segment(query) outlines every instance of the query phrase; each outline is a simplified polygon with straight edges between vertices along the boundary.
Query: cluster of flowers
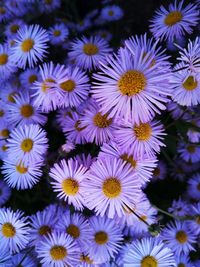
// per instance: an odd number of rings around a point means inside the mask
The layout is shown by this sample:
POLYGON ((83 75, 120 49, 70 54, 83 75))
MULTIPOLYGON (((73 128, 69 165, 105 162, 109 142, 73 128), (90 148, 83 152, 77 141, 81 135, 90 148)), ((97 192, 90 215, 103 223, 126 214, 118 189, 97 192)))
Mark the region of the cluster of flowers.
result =
POLYGON ((197 241, 200 233, 200 177, 199 169, 200 155, 199 107, 200 99, 200 38, 186 42, 185 38, 195 30, 199 31, 197 26, 200 19, 199 8, 200 0, 193 4, 187 4, 176 0, 167 7, 160 7, 150 23, 151 38, 146 34, 132 37, 123 41, 123 45, 113 51, 109 44, 113 34, 104 28, 107 23, 116 23, 125 16, 123 10, 109 1, 102 1, 101 8, 90 11, 82 21, 72 22, 59 17, 59 12, 64 4, 61 0, 21 1, 7 0, 0 2, 0 21, 4 27, 4 40, 0 47, 0 153, 2 177, 0 183, 0 266, 24 266, 29 267, 40 266, 64 267, 121 266, 140 267, 199 266, 200 261, 191 261, 188 253, 199 249, 197 241), (160 229, 159 224, 161 210, 151 204, 145 192, 150 181, 164 180, 168 174, 187 185, 183 196, 173 201, 167 213, 174 218, 160 229), (23 190, 32 188, 43 179, 56 195, 52 203, 43 209, 31 215, 4 205, 11 197, 11 189, 15 189, 23 197, 23 190), (42 17, 51 14, 58 14, 54 25, 44 26, 27 22, 27 14, 36 14, 42 17), (164 138, 167 134, 175 139, 175 154, 172 159, 163 151, 168 162, 158 158, 161 148, 165 146, 164 138), (61 131, 65 137, 65 143, 51 153, 50 139, 60 139, 51 133, 51 128, 61 131), (53 50, 61 50, 63 58, 58 58, 60 63, 53 63, 53 50), (87 150, 87 144, 92 144, 93 153, 87 150), (168 51, 161 46, 163 41, 167 42, 168 51), (85 30, 91 30, 91 36, 87 36, 85 30))

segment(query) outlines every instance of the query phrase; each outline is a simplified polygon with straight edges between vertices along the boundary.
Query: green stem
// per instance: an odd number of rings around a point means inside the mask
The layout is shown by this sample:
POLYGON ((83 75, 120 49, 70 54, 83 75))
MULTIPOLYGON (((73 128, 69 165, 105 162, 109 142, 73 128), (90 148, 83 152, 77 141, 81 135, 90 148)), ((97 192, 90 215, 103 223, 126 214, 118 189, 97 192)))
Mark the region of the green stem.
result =
POLYGON ((173 166, 173 167, 177 166, 175 164, 164 150, 161 151, 161 152, 164 156, 169 164, 173 166))
POLYGON ((127 205, 124 203, 124 204, 135 216, 149 227, 151 225, 141 217, 127 205))
POLYGON ((166 211, 162 209, 157 207, 158 206, 153 205, 152 206, 158 210, 160 212, 174 219, 179 220, 183 220, 187 217, 184 216, 184 217, 177 216, 166 211))

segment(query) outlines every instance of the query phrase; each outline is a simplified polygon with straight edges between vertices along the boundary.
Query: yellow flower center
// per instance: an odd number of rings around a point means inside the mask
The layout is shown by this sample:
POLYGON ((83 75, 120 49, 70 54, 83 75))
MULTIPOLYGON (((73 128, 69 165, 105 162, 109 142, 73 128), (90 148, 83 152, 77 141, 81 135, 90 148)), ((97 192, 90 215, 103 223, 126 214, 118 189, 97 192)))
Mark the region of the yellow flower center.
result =
POLYGON ((83 262, 90 264, 93 264, 93 260, 90 259, 89 256, 82 254, 80 258, 80 261, 83 262))
POLYGON ((2 15, 6 13, 6 11, 4 7, 0 7, 0 14, 2 15))
POLYGON ((14 237, 16 233, 15 227, 10 223, 5 223, 2 225, 2 229, 1 230, 4 237, 9 238, 14 237))
MULTIPOLYGON (((200 224, 200 215, 198 215, 196 219, 197 224, 200 224)), ((200 190, 200 189, 199 188, 199 190, 200 190)))
POLYGON ((79 237, 80 236, 80 232, 79 228, 75 225, 74 224, 70 224, 67 228, 66 230, 67 234, 68 234, 75 239, 79 237))
POLYGON ((8 147, 5 145, 2 146, 2 151, 6 151, 8 147))
POLYGON ((104 195, 108 198, 115 198, 119 196, 121 192, 121 185, 120 181, 116 178, 112 177, 108 178, 103 182, 103 184, 102 188, 104 195))
POLYGON ((159 176, 160 174, 160 169, 158 167, 154 169, 153 174, 155 176, 159 176))
POLYGON ((157 260, 152 256, 145 256, 141 261, 141 265, 139 266, 144 267, 157 267, 158 265, 157 260))
POLYGON ((29 169, 23 166, 25 165, 21 164, 17 164, 19 165, 16 165, 16 171, 21 174, 25 174, 28 170, 29 169))
POLYGON ((72 80, 68 80, 60 84, 60 88, 65 91, 68 92, 72 92, 74 90, 76 85, 74 81, 72 80))
POLYGON ((194 78, 193 76, 189 76, 185 81, 183 84, 183 88, 184 86, 185 90, 190 91, 192 91, 197 88, 198 84, 198 83, 194 78))
POLYGON ((8 129, 4 129, 0 131, 0 136, 4 137, 2 138, 7 138, 9 135, 9 130, 8 129))
POLYGON ((141 219, 139 220, 142 221, 142 220, 146 221, 148 217, 145 215, 140 216, 141 219))
POLYGON ((184 244, 188 239, 188 238, 187 234, 183 231, 178 231, 176 234, 176 239, 179 243, 184 244))
POLYGON ((196 147, 192 145, 188 145, 187 148, 188 152, 192 154, 195 153, 196 149, 196 147))
POLYGON ((19 25, 13 25, 10 27, 10 31, 13 33, 17 33, 18 29, 19 29, 19 25))
POLYGON ((0 54, 0 65, 5 65, 7 63, 8 59, 8 55, 6 54, 0 54))
POLYGON ((187 266, 183 263, 179 263, 178 266, 179 267, 185 267, 187 266))
POLYGON ((4 115, 5 114, 3 110, 0 110, 0 117, 3 117, 4 115))
POLYGON ((109 16, 113 16, 114 14, 114 13, 111 9, 108 13, 109 16))
POLYGON ((21 48, 23 52, 29 52, 34 46, 34 40, 33 40, 29 38, 29 39, 24 40, 21 45, 21 48))
POLYGON ((200 192, 200 182, 197 186, 197 188, 200 192))
POLYGON ((152 129, 150 125, 151 124, 146 123, 142 123, 139 125, 134 127, 134 131, 136 138, 140 141, 146 141, 150 139, 152 133, 152 129))
POLYGON ((54 36, 57 37, 61 35, 61 31, 59 30, 55 30, 53 33, 54 36))
POLYGON ((182 12, 176 11, 169 13, 166 17, 164 21, 164 23, 168 26, 172 26, 181 21, 183 17, 184 16, 180 13, 182 12))
POLYGON ((99 111, 93 118, 94 125, 100 128, 105 128, 109 126, 112 122, 112 121, 111 117, 110 119, 107 119, 108 115, 109 114, 101 115, 101 114, 99 111))
POLYGON ((53 246, 50 250, 50 254, 53 260, 57 261, 59 260, 63 260, 67 255, 67 251, 65 247, 57 245, 53 246))
POLYGON ((43 82, 41 87, 42 91, 46 93, 47 90, 50 89, 50 85, 47 85, 47 83, 55 83, 55 80, 54 80, 50 78, 47 79, 43 82))
POLYGON ((45 226, 41 226, 39 230, 39 234, 42 236, 44 236, 51 233, 51 228, 47 225, 43 225, 45 226))
POLYGON ((132 96, 136 95, 145 89, 146 83, 146 78, 142 72, 135 70, 130 70, 123 74, 118 82, 118 86, 120 91, 123 95, 132 96))
POLYGON ((11 47, 15 45, 16 41, 15 43, 15 40, 9 40, 10 45, 11 47))
POLYGON ((48 5, 52 4, 52 0, 45 0, 45 4, 49 4, 48 5))
POLYGON ((26 139, 24 139, 21 144, 21 148, 23 151, 24 152, 30 152, 32 150, 33 146, 34 143, 32 139, 28 138, 26 139))
POLYGON ((9 102, 14 103, 16 102, 14 98, 15 95, 16 97, 17 93, 15 92, 11 93, 10 93, 7 98, 9 102))
POLYGON ((119 157, 124 161, 128 163, 130 163, 133 168, 136 168, 137 164, 137 163, 136 159, 135 161, 132 155, 130 156, 129 157, 127 153, 124 154, 119 157))
POLYGON ((32 106, 27 104, 28 105, 24 105, 22 106, 20 112, 21 110, 21 115, 26 118, 28 118, 32 116, 34 112, 34 110, 32 106))
POLYGON ((37 76, 34 74, 32 75, 30 75, 28 80, 30 84, 31 84, 38 80, 37 76))
POLYGON ((87 127, 79 127, 81 123, 79 120, 75 123, 75 124, 74 128, 79 132, 85 129, 87 127))
POLYGON ((83 52, 87 55, 91 56, 97 54, 99 50, 97 46, 91 43, 87 43, 89 44, 84 44, 83 48, 83 52))
POLYGON ((98 245, 102 245, 106 243, 107 243, 108 239, 108 237, 107 233, 103 231, 100 231, 96 233, 95 236, 95 241, 98 245))
POLYGON ((62 188, 63 190, 66 194, 67 195, 73 196, 76 195, 79 190, 79 186, 78 182, 74 179, 70 178, 63 180, 62 184, 62 188))

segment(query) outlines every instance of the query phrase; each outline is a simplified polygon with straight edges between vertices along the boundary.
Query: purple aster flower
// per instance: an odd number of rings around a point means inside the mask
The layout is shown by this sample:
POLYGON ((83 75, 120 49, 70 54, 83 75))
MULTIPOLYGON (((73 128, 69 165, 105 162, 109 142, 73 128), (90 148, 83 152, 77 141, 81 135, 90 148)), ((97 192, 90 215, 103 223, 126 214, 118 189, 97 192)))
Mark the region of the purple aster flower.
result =
POLYGON ((111 41, 112 37, 112 35, 109 31, 102 29, 97 31, 96 30, 95 35, 100 37, 101 38, 105 39, 107 42, 111 41))
POLYGON ((191 262, 189 256, 187 255, 181 254, 180 256, 176 256, 176 263, 177 265, 175 266, 180 267, 194 267, 196 266, 192 263, 194 262, 191 262))
POLYGON ((19 264, 23 264, 23 266, 30 267, 35 267, 36 265, 36 263, 30 255, 25 255, 27 254, 22 252, 17 254, 16 254, 12 256, 12 266, 18 266, 19 264))
POLYGON ((22 73, 21 73, 20 77, 20 81, 23 87, 26 88, 30 88, 33 84, 35 82, 41 80, 41 78, 38 68, 33 68, 35 69, 27 69, 22 73))
POLYGON ((130 228, 128 232, 131 232, 131 236, 139 235, 143 234, 148 231, 148 226, 137 217, 136 216, 132 211, 133 211, 149 224, 149 225, 157 222, 156 216, 157 214, 157 210, 151 206, 151 205, 149 201, 144 193, 141 193, 138 199, 134 205, 125 208, 125 213, 123 217, 115 217, 116 222, 120 225, 122 225, 120 224, 126 225, 130 228))
POLYGON ((13 126, 9 124, 8 123, 6 120, 0 120, 0 140, 7 139, 9 137, 10 133, 11 129, 12 131, 13 126))
POLYGON ((46 152, 48 147, 47 143, 46 132, 43 130, 37 125, 31 124, 32 125, 19 126, 13 130, 12 131, 8 140, 8 158, 11 160, 16 160, 20 163, 27 164, 31 163, 40 162, 44 160, 44 155, 46 152))
POLYGON ((53 180, 51 183, 55 192, 58 192, 58 198, 64 199, 68 204, 73 204, 75 208, 75 209, 82 210, 85 204, 84 195, 84 180, 88 177, 87 168, 82 165, 79 165, 77 161, 71 159, 66 162, 65 160, 60 160, 62 161, 58 164, 54 164, 50 171, 50 176, 53 180))
POLYGON ((17 188, 17 190, 21 190, 28 189, 32 188, 35 184, 39 182, 39 179, 42 175, 41 167, 43 162, 30 162, 26 164, 24 164, 21 162, 15 160, 15 159, 10 160, 5 158, 3 166, 1 167, 4 178, 8 185, 13 188, 17 188))
POLYGON ((128 151, 130 155, 131 154, 142 157, 146 154, 149 156, 154 156, 156 151, 156 153, 160 152, 160 147, 165 146, 163 142, 162 142, 165 135, 164 130, 162 124, 158 121, 153 121, 149 122, 136 124, 135 125, 131 122, 121 122, 121 126, 118 126, 117 130, 115 132, 115 139, 116 141, 123 150, 128 151))
POLYGON ((187 190, 189 195, 192 199, 195 199, 200 200, 200 174, 196 174, 192 176, 188 181, 188 186, 187 190))
POLYGON ((66 69, 66 73, 62 80, 64 80, 62 82, 58 83, 57 87, 61 96, 59 100, 61 108, 62 107, 69 107, 67 106, 73 107, 77 107, 88 98, 88 95, 90 90, 90 86, 89 79, 86 73, 77 67, 69 67, 66 69))
POLYGON ((127 250, 124 255, 124 267, 136 267, 141 266, 143 267, 150 266, 154 267, 155 266, 169 267, 176 266, 175 261, 175 259, 172 250, 166 245, 158 238, 154 238, 151 237, 147 238, 143 238, 140 240, 136 240, 132 242, 128 247, 127 245, 127 250))
POLYGON ((188 75, 195 75, 195 74, 200 72, 200 55, 199 57, 200 51, 200 38, 198 37, 193 41, 189 40, 189 42, 186 48, 179 46, 178 45, 180 55, 178 58, 179 61, 183 62, 185 67, 188 71, 188 75))
POLYGON ((21 17, 25 15, 25 14, 29 12, 30 7, 32 7, 32 6, 29 2, 29 5, 26 0, 26 2, 19 0, 8 0, 10 1, 6 1, 6 6, 13 16, 14 18, 17 17, 21 17))
POLYGON ((72 42, 71 46, 71 50, 69 53, 69 59, 71 60, 75 60, 77 66, 83 69, 89 70, 89 71, 97 69, 99 67, 100 63, 105 63, 106 59, 106 56, 112 51, 109 47, 107 42, 103 39, 97 36, 88 38, 84 37, 80 38, 82 39, 77 39, 72 42))
POLYGON ((56 119, 56 120, 60 127, 63 127, 61 128, 65 127, 66 123, 68 122, 68 118, 72 118, 72 115, 74 111, 69 107, 65 108, 61 108, 57 110, 56 119))
POLYGON ((196 234, 199 235, 200 233, 200 203, 197 203, 190 206, 190 215, 191 215, 195 218, 191 220, 189 220, 187 221, 188 225, 189 228, 193 229, 196 234))
POLYGON ((169 40, 173 40, 174 38, 178 38, 184 35, 187 33, 191 34, 193 29, 193 27, 197 25, 199 20, 199 11, 196 5, 194 4, 189 4, 184 7, 184 2, 183 0, 179 1, 175 0, 174 2, 169 5, 167 10, 164 6, 162 6, 157 10, 155 15, 153 19, 151 20, 150 29, 156 39, 160 38, 162 39, 169 40))
MULTIPOLYGON (((186 106, 191 106, 196 105, 200 103, 199 99, 200 97, 200 73, 198 73, 194 76, 195 75, 189 75, 188 77, 188 70, 184 69, 174 73, 171 78, 171 82, 173 90, 172 99, 174 101, 181 105, 186 106)), ((178 64, 175 69, 180 69, 185 66, 183 62, 182 64, 178 64)))
MULTIPOLYGON (((191 143, 198 143, 200 140, 200 132, 195 129, 197 128, 191 128, 193 127, 189 128, 188 132, 187 133, 188 138, 191 143)), ((195 120, 195 119, 191 122, 195 127, 199 127, 200 129, 200 121, 199 119, 195 120)))
POLYGON ((92 24, 90 19, 86 17, 82 20, 78 21, 78 22, 75 26, 77 31, 80 32, 82 32, 90 28, 92 24))
POLYGON ((107 22, 120 20, 123 16, 124 12, 123 11, 119 6, 115 5, 108 5, 110 6, 105 6, 101 11, 100 17, 103 21, 107 22))
POLYGON ((56 45, 61 45, 65 40, 68 36, 69 35, 69 31, 66 25, 62 23, 60 24, 56 24, 52 27, 49 28, 49 36, 51 44, 56 45))
POLYGON ((41 0, 41 4, 40 2, 39 7, 42 13, 44 12, 45 13, 50 13, 59 8, 60 8, 61 4, 61 0, 41 0))
POLYGON ((100 145, 110 140, 114 139, 114 131, 116 127, 115 123, 113 122, 112 118, 108 118, 109 114, 104 114, 104 115, 100 112, 100 108, 98 104, 93 100, 94 101, 90 101, 89 105, 87 107, 84 112, 84 114, 81 118, 81 127, 83 127, 83 133, 87 142, 94 142, 98 145, 100 145))
POLYGON ((81 118, 82 118, 78 113, 74 112, 73 112, 71 116, 69 116, 66 124, 64 125, 63 126, 63 131, 67 139, 75 143, 76 144, 82 144, 86 143, 85 135, 83 129, 84 131, 84 127, 81 124, 81 118))
POLYGON ((7 21, 13 17, 13 15, 6 5, 6 3, 2 3, 1 1, 0 10, 0 21, 1 23, 7 21))
POLYGON ((4 84, 4 90, 0 91, 0 98, 6 103, 14 103, 15 101, 14 96, 18 95, 20 90, 22 93, 23 91, 23 89, 18 87, 18 85, 14 84, 11 82, 4 84))
POLYGON ((121 218, 125 213, 124 209, 128 206, 132 206, 137 200, 141 191, 141 183, 136 175, 132 173, 131 168, 124 162, 120 159, 108 157, 101 160, 94 162, 90 168, 90 171, 87 175, 87 179, 83 181, 84 192, 84 196, 88 209, 94 209, 97 215, 101 215, 102 216, 106 214, 109 218, 113 218, 116 213, 121 218))
POLYGON ((80 257, 80 250, 76 242, 74 242, 72 238, 68 235, 65 233, 54 232, 47 236, 46 236, 38 243, 36 247, 36 251, 40 260, 40 262, 44 267, 55 266, 53 267, 70 266, 77 266, 78 261, 80 257))
POLYGON ((30 216, 30 224, 31 228, 30 233, 30 239, 31 245, 35 245, 46 236, 48 236, 48 234, 51 234, 55 228, 56 223, 58 222, 58 218, 56 213, 55 212, 54 208, 50 206, 49 208, 42 211, 39 211, 35 214, 30 216))
POLYGON ((30 229, 29 228, 27 219, 22 212, 18 210, 15 212, 8 208, 6 209, 0 209, 0 250, 3 251, 6 249, 9 249, 10 253, 17 252, 27 247, 29 241, 29 237, 28 239, 30 229))
POLYGON ((47 32, 42 28, 38 25, 31 25, 29 26, 25 25, 18 31, 16 37, 15 41, 15 45, 11 48, 11 54, 10 56, 13 62, 15 62, 19 68, 23 68, 24 70, 27 65, 32 68, 36 64, 43 59, 47 52, 48 47, 47 43, 49 39, 47 32))
POLYGON ((41 114, 41 110, 40 108, 36 108, 34 104, 33 105, 33 100, 30 95, 28 91, 23 92, 25 93, 21 93, 18 95, 14 96, 15 102, 16 103, 11 103, 7 105, 8 113, 8 123, 12 124, 14 126, 19 125, 21 126, 33 124, 38 124, 43 125, 45 124, 47 120, 46 116, 41 114))
POLYGON ((115 223, 114 220, 108 219, 106 216, 102 217, 96 216, 94 216, 89 219, 89 221, 91 228, 91 238, 92 240, 90 245, 88 249, 89 255, 92 258, 98 262, 96 263, 103 263, 114 257, 114 255, 118 252, 122 245, 123 238, 121 230, 115 223))
POLYGON ((7 79, 15 72, 16 72, 16 65, 12 60, 12 56, 11 58, 10 52, 11 52, 9 47, 5 44, 4 45, 0 44, 0 77, 2 80, 6 80, 7 79))
POLYGON ((168 210, 168 211, 176 216, 186 216, 189 212, 189 206, 187 202, 187 201, 182 200, 180 197, 178 200, 173 200, 171 207, 168 210))
POLYGON ((80 247, 82 252, 87 252, 88 248, 91 244, 91 229, 87 219, 82 215, 77 213, 75 213, 71 214, 70 211, 66 211, 61 217, 55 227, 57 231, 65 232, 69 235, 70 235, 73 240, 75 240, 80 247))
POLYGON ((178 152, 180 155, 180 156, 184 161, 189 162, 195 163, 200 161, 200 148, 197 144, 191 143, 193 144, 180 142, 178 146, 178 152))
POLYGON ((19 19, 16 19, 6 25, 5 32, 5 36, 6 34, 7 38, 15 38, 16 35, 18 30, 24 25, 24 24, 23 20, 19 19))
POLYGON ((189 229, 186 221, 176 221, 174 222, 168 223, 166 227, 163 230, 161 234, 161 238, 165 241, 168 247, 171 248, 175 255, 180 256, 182 252, 186 256, 190 251, 195 250, 194 247, 195 242, 197 237, 193 231, 194 230, 190 228, 189 229))
POLYGON ((144 184, 151 179, 153 171, 153 170, 156 166, 157 158, 152 156, 151 157, 145 154, 141 156, 137 155, 133 155, 129 153, 129 149, 125 150, 121 147, 115 142, 111 141, 110 143, 104 143, 98 156, 98 159, 101 159, 109 157, 114 158, 112 157, 117 158, 122 160, 131 168, 133 173, 138 176, 139 180, 142 184, 144 184))
POLYGON ((53 62, 49 62, 51 63, 45 63, 41 66, 40 67, 40 74, 42 78, 42 80, 36 81, 34 82, 32 87, 31 88, 34 92, 33 91, 34 102, 37 107, 41 106, 42 111, 43 111, 47 112, 55 109, 60 106, 61 93, 60 92, 57 87, 65 81, 66 81, 66 76, 68 72, 67 68, 63 65, 58 64, 54 65, 53 62))
POLYGON ((159 65, 163 62, 157 62, 152 66, 153 57, 148 52, 144 57, 144 49, 138 48, 135 52, 134 56, 130 53, 128 49, 120 49, 118 54, 113 56, 107 57, 107 64, 101 63, 100 70, 101 70, 98 74, 94 74, 95 81, 92 88, 93 96, 102 108, 100 110, 104 113, 110 112, 110 117, 115 117, 117 121, 120 118, 125 118, 125 120, 131 119, 134 123, 147 122, 154 117, 156 113, 160 113, 160 109, 163 110, 167 107, 162 103, 168 103, 168 97, 171 93, 169 82, 170 72, 168 71, 164 73, 163 68, 159 65), (163 87, 167 89, 163 91, 163 87))
POLYGON ((165 73, 168 68, 169 72, 170 70, 171 65, 168 60, 169 58, 170 57, 166 55, 166 49, 163 49, 159 44, 158 46, 159 40, 156 41, 152 38, 148 38, 146 33, 143 35, 137 36, 133 36, 127 40, 125 41, 125 45, 130 51, 134 56, 136 50, 137 51, 139 49, 143 49, 143 56, 145 57, 148 53, 152 58, 151 66, 155 65, 154 64, 159 62, 163 69, 165 73))
POLYGON ((172 102, 170 102, 167 104, 167 108, 170 113, 172 117, 172 118, 176 120, 181 118, 184 119, 185 119, 185 115, 187 115, 187 113, 188 112, 184 111, 183 107, 174 102, 170 101, 172 102))

